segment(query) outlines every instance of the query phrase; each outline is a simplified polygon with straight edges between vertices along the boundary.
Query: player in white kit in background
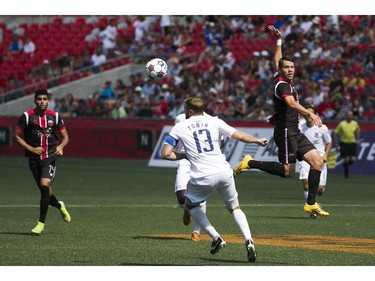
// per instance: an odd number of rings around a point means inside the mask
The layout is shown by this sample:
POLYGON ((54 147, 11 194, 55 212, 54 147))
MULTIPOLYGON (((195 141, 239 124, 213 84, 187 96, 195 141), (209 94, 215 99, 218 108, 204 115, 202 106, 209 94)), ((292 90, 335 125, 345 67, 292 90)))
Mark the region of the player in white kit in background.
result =
POLYGON ((216 254, 220 249, 226 245, 225 241, 209 221, 206 214, 200 207, 201 203, 206 201, 216 190, 223 200, 227 208, 232 215, 243 236, 247 252, 247 257, 249 262, 255 262, 256 258, 256 253, 254 243, 246 216, 240 208, 237 192, 233 175, 233 171, 221 150, 221 140, 223 135, 245 143, 256 143, 259 145, 264 146, 268 144, 268 140, 264 138, 256 138, 244 132, 237 130, 218 118, 203 114, 204 108, 204 99, 195 97, 190 97, 185 100, 185 108, 186 120, 182 122, 175 124, 165 141, 162 150, 162 155, 163 159, 176 161, 182 159, 188 159, 191 165, 190 172, 190 177, 185 194, 185 203, 187 208, 194 219, 213 240, 211 246, 210 254, 216 254), (184 146, 185 154, 175 152, 174 149, 179 142, 184 146))
MULTIPOLYGON (((320 180, 318 190, 318 195, 322 195, 325 189, 326 184, 327 180, 327 162, 330 151, 332 147, 332 139, 329 131, 326 125, 323 124, 320 128, 314 124, 313 120, 309 118, 305 118, 306 122, 300 124, 299 128, 302 133, 311 141, 318 151, 319 155, 323 158, 324 163, 322 167, 322 171, 320 176, 320 180)), ((308 194, 308 179, 310 168, 309 164, 305 161, 299 161, 299 179, 303 182, 304 195, 305 200, 308 194)), ((309 104, 304 107, 308 110, 316 114, 316 109, 313 104, 309 104)), ((316 218, 316 214, 311 214, 310 217, 312 218, 316 218)))

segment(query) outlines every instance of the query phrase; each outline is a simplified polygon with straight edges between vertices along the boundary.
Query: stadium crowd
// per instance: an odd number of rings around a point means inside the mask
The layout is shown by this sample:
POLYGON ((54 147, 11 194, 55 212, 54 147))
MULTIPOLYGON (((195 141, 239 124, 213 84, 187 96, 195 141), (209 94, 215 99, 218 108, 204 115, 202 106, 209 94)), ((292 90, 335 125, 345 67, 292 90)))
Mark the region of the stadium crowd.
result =
MULTIPOLYGON (((203 92, 207 98, 207 113, 227 119, 239 119, 265 121, 273 113, 272 86, 273 70, 271 66, 274 44, 266 28, 269 23, 282 31, 285 50, 295 58, 297 67, 294 83, 303 103, 313 103, 324 120, 342 120, 348 109, 352 110, 357 120, 374 121, 375 99, 375 48, 374 39, 375 16, 326 16, 296 15, 290 16, 112 16, 107 25, 92 31, 84 40, 89 41, 101 40, 91 55, 88 51, 78 59, 67 53, 48 69, 51 75, 55 72, 67 72, 86 67, 92 67, 92 72, 104 71, 100 67, 106 60, 126 55, 130 57, 132 62, 145 63, 152 57, 159 57, 167 61, 169 68, 168 77, 161 81, 152 81, 146 78, 144 73, 139 73, 113 81, 108 81, 87 99, 74 99, 74 93, 68 93, 64 98, 54 99, 51 106, 65 117, 100 117, 117 119, 142 117, 155 118, 174 118, 183 111, 183 101, 186 96, 197 91, 203 92)), ((85 19, 93 21, 95 17, 85 19)))

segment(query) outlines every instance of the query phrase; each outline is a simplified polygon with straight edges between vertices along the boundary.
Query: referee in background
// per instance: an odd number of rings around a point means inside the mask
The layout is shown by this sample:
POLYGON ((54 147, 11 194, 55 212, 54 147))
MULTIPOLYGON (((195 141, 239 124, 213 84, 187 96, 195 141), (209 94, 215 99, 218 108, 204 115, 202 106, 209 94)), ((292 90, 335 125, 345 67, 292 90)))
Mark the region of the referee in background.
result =
POLYGON ((349 176, 349 165, 350 165, 356 162, 356 154, 357 146, 360 142, 360 128, 358 122, 353 119, 353 112, 349 110, 346 114, 345 119, 340 122, 336 127, 334 131, 334 136, 336 151, 338 151, 338 144, 340 144, 340 153, 344 161, 344 174, 347 179, 349 176), (340 142, 338 142, 338 135, 340 135, 340 142))

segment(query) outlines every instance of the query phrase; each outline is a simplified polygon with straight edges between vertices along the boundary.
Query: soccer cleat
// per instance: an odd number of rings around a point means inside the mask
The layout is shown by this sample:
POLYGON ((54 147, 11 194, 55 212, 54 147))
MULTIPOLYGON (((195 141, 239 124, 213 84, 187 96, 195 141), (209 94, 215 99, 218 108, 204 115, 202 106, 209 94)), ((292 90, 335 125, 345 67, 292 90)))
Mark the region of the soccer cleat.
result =
POLYGON ((193 232, 191 236, 191 240, 195 242, 199 242, 200 240, 200 234, 196 232, 193 232))
POLYGON ((233 176, 235 177, 242 173, 244 170, 248 170, 249 169, 248 162, 251 160, 253 160, 252 156, 249 155, 245 155, 241 162, 239 163, 233 171, 233 176))
POLYGON ((191 214, 186 210, 184 210, 183 218, 183 222, 185 226, 188 226, 191 222, 191 214))
POLYGON ((60 205, 61 205, 60 212, 62 217, 65 222, 69 223, 71 221, 71 217, 67 210, 66 211, 65 205, 63 201, 59 201, 60 205))
POLYGON ((308 205, 306 202, 303 209, 306 213, 315 214, 320 216, 325 217, 329 216, 329 213, 323 210, 317 202, 314 202, 316 203, 312 205, 308 205))
POLYGON ((38 221, 36 226, 31 230, 32 233, 36 235, 39 235, 44 232, 44 228, 45 224, 41 222, 38 221))
POLYGON ((248 259, 249 262, 251 263, 256 261, 256 255, 257 257, 256 253, 255 246, 253 242, 254 241, 249 240, 247 241, 246 242, 246 247, 248 259))
POLYGON ((215 254, 222 248, 226 245, 226 243, 223 238, 219 237, 215 240, 214 239, 211 245, 211 249, 210 252, 213 256, 215 254))

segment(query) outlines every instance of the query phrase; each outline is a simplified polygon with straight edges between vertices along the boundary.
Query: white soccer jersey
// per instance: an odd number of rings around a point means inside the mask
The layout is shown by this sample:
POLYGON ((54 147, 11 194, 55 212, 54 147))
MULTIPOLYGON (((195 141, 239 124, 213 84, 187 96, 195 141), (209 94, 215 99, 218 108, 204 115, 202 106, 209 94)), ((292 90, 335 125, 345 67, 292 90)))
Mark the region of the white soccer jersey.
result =
MULTIPOLYGON (((176 116, 175 120, 175 124, 182 122, 186 120, 186 117, 185 113, 183 113, 176 116)), ((181 143, 178 143, 176 147, 174 149, 175 152, 180 153, 184 153, 184 149, 181 143)), ((189 161, 185 159, 181 159, 183 160, 178 160, 181 161, 189 161)), ((203 112, 203 115, 207 115, 207 113, 203 112)))
POLYGON ((201 177, 202 179, 202 184, 204 184, 203 177, 231 170, 230 166, 221 150, 221 136, 223 135, 229 137, 237 130, 230 126, 222 120, 217 117, 213 117, 209 115, 203 115, 201 116, 193 116, 182 122, 177 123, 172 129, 169 135, 175 139, 183 145, 186 154, 191 164, 191 180, 193 184, 199 184, 201 177))
MULTIPOLYGON (((178 162, 178 166, 176 178, 175 183, 175 192, 182 190, 186 190, 187 188, 187 184, 190 178, 190 161, 186 159, 182 159, 177 161, 178 162)), ((175 120, 175 124, 182 122, 186 120, 186 116, 185 113, 183 113, 176 116, 175 120)), ((185 153, 184 149, 180 141, 174 149, 175 152, 180 153, 185 153)))
MULTIPOLYGON (((186 116, 185 113, 183 113, 176 116, 175 120, 175 124, 177 124, 186 120, 186 116)), ((175 152, 180 153, 184 153, 184 149, 181 143, 178 143, 176 147, 174 149, 175 152)), ((184 159, 183 159, 182 161, 188 161, 184 159)))
POLYGON ((183 114, 178 114, 180 115, 176 116, 175 120, 175 124, 179 123, 186 120, 186 116, 185 113, 181 113, 183 114))
MULTIPOLYGON (((327 144, 332 142, 332 138, 326 125, 322 125, 320 128, 314 124, 312 127, 308 127, 306 122, 300 126, 301 132, 306 135, 307 138, 311 141, 318 151, 318 152, 322 157, 325 153, 325 148, 327 144)), ((300 171, 299 176, 300 180, 304 179, 308 179, 310 168, 309 164, 305 161, 300 161, 299 164, 300 171)), ((322 167, 322 172, 320 177, 320 181, 319 185, 325 186, 327 181, 327 166, 325 162, 322 167)))
POLYGON ((318 126, 314 125, 312 127, 308 127, 306 123, 302 125, 301 125, 300 129, 303 134, 309 139, 316 148, 322 157, 325 153, 325 148, 327 144, 332 142, 332 139, 329 131, 326 125, 321 125, 323 126, 319 128, 318 126))

